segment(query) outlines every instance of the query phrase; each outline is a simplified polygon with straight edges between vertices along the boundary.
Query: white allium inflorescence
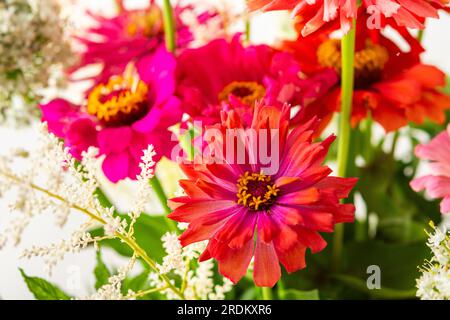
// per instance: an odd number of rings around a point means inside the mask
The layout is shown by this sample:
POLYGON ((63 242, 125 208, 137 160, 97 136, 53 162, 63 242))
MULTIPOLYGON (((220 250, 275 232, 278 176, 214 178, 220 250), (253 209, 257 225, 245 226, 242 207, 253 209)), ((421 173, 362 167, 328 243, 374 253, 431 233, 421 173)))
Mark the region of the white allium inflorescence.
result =
POLYGON ((417 296, 424 300, 450 300, 450 233, 446 229, 442 230, 430 223, 434 230, 434 231, 429 237, 427 244, 434 256, 420 268, 422 273, 421 277, 417 281, 417 296))
POLYGON ((57 0, 0 0, 0 122, 8 122, 14 124, 22 124, 27 123, 38 115, 38 109, 36 102, 39 98, 39 91, 48 87, 62 87, 64 77, 64 69, 74 63, 75 57, 70 44, 67 23, 61 16, 61 9, 57 0))

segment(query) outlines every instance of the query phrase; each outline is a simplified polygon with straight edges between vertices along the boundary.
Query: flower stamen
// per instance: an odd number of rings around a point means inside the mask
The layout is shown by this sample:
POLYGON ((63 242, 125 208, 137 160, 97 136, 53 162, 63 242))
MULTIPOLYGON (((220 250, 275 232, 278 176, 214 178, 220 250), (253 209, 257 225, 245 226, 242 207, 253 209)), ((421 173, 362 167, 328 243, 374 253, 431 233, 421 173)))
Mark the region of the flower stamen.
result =
POLYGON ((148 111, 146 102, 147 98, 148 88, 146 84, 139 79, 137 75, 126 72, 124 76, 115 76, 109 79, 108 84, 98 84, 91 92, 88 98, 87 109, 88 113, 95 116, 106 125, 111 126, 119 126, 129 124, 141 118, 148 111))
POLYGON ((256 82, 248 82, 234 81, 229 84, 220 92, 218 97, 219 101, 227 101, 231 95, 239 99, 243 103, 247 105, 253 105, 255 101, 262 99, 266 93, 266 89, 261 85, 256 82))
MULTIPOLYGON (((372 43, 372 41, 367 40, 364 48, 356 52, 354 64, 355 72, 355 86, 361 88, 379 80, 381 76, 381 73, 389 58, 388 52, 386 48, 380 45, 372 43)), ((337 73, 341 74, 341 53, 340 40, 336 39, 331 39, 322 43, 317 50, 317 57, 318 61, 322 66, 334 69, 337 73)))
POLYGON ((162 18, 162 14, 160 9, 154 6, 145 12, 136 12, 131 15, 128 23, 126 26, 126 33, 131 37, 135 36, 140 33, 149 38, 154 36, 163 31, 162 18))
POLYGON ((251 211, 268 210, 270 206, 274 203, 274 201, 279 194, 280 190, 275 184, 271 182, 271 176, 268 176, 262 173, 254 173, 250 174, 247 170, 244 175, 241 175, 238 181, 237 203, 248 207, 251 211))

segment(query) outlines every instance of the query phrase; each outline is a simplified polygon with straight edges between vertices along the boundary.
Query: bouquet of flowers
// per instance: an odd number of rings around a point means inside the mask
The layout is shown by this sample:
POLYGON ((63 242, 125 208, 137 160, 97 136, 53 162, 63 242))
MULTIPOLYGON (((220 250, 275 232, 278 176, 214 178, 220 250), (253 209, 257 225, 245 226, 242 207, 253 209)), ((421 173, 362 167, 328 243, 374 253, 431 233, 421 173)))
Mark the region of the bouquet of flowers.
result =
MULTIPOLYGON (((22 250, 21 259, 43 259, 48 277, 36 277, 24 268, 17 269, 35 299, 268 299, 450 299, 450 247, 445 215, 450 212, 450 98, 445 72, 422 61, 424 30, 428 21, 447 14, 449 0, 325 0, 246 0, 241 8, 230 1, 146 1, 143 7, 131 8, 123 1, 114 1, 116 11, 113 16, 87 11, 91 26, 69 32, 59 16, 59 3, 35 0, 0 0, 0 114, 24 118, 36 113, 41 119, 32 149, 15 148, 0 157, 0 196, 15 215, 0 228, 0 248, 20 245, 27 226, 40 215, 50 213, 69 236, 51 244, 41 245, 39 240, 22 250), (69 255, 85 250, 96 253, 95 285, 86 292, 52 282, 52 272, 69 255), (266 18, 265 11, 280 11, 280 15, 290 14, 290 33, 280 31, 276 42, 256 43, 254 39, 256 19, 266 18), (56 67, 60 68, 70 94, 68 98, 41 96, 35 90, 47 87, 56 67), (13 109, 12 96, 38 102, 25 110, 13 109), (124 184, 131 192, 132 202, 121 206, 124 184), (120 266, 105 258, 105 254, 126 258, 120 266), (74 84, 85 84, 76 100, 74 84), (83 217, 76 227, 70 222, 76 214, 83 217)), ((265 23, 267 31, 276 24, 265 23)))

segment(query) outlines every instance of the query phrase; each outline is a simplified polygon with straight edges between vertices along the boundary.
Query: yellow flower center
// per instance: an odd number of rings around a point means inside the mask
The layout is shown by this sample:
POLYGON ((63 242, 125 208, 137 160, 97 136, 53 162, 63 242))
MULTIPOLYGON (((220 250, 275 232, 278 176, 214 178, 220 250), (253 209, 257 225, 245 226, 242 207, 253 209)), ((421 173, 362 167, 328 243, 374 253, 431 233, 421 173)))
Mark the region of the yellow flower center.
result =
POLYGON ((148 88, 146 84, 139 79, 138 76, 129 74, 129 75, 111 77, 107 84, 100 84, 95 87, 88 96, 87 109, 88 113, 95 116, 107 126, 117 126, 126 125, 138 120, 144 116, 148 110, 147 99, 148 88))
MULTIPOLYGON (((373 43, 369 40, 367 40, 365 48, 356 52, 354 64, 355 70, 355 87, 363 87, 371 84, 379 80, 381 76, 381 73, 389 58, 388 50, 382 46, 373 43)), ((318 61, 322 66, 332 68, 338 73, 341 74, 341 51, 340 40, 336 39, 330 39, 320 45, 317 51, 317 55, 318 61)))
POLYGON ((228 101, 230 95, 232 95, 239 99, 243 103, 247 105, 253 105, 255 101, 262 99, 265 95, 266 91, 264 87, 256 82, 244 82, 234 81, 229 84, 220 92, 218 97, 219 101, 228 101))
POLYGON ((237 187, 238 187, 237 198, 237 203, 247 207, 253 211, 264 210, 268 210, 274 202, 280 191, 277 187, 271 180, 271 176, 268 176, 262 173, 254 173, 250 174, 247 170, 238 180, 237 187))
POLYGON ((163 31, 162 16, 161 10, 157 6, 152 6, 150 9, 144 12, 135 12, 131 14, 128 24, 126 26, 126 31, 129 36, 133 37, 140 33, 147 37, 152 37, 163 31))

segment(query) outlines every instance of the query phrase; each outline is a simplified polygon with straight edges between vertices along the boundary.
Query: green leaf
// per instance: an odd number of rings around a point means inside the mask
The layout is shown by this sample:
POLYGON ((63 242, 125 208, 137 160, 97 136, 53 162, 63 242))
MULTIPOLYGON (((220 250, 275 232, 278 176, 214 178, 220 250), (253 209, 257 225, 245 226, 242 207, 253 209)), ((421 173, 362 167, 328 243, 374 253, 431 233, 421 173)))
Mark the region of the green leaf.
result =
POLYGON ((125 294, 130 290, 137 292, 142 290, 146 290, 148 287, 148 282, 149 272, 150 271, 146 270, 145 271, 135 277, 131 278, 128 278, 124 281, 122 289, 124 294, 125 294))
POLYGON ((389 242, 413 243, 419 241, 425 241, 426 236, 423 230, 426 227, 429 220, 435 220, 439 219, 439 205, 437 201, 428 201, 423 198, 421 194, 414 192, 409 185, 412 177, 405 174, 407 168, 414 168, 415 163, 403 163, 400 161, 395 161, 392 156, 379 151, 376 155, 374 162, 366 167, 361 169, 360 178, 357 186, 358 190, 362 195, 367 206, 367 211, 376 213, 379 220, 377 232, 377 238, 389 242))
POLYGON ((111 275, 111 274, 107 267, 104 263, 101 256, 101 252, 97 251, 96 257, 97 261, 96 268, 95 266, 94 272, 96 280, 95 287, 97 290, 104 285, 108 283, 108 280, 111 275))
POLYGON ((428 248, 424 242, 404 244, 389 244, 373 240, 362 243, 350 243, 345 246, 344 251, 344 255, 342 260, 345 264, 343 269, 345 274, 360 279, 366 279, 370 276, 367 272, 368 267, 374 265, 379 267, 381 272, 381 287, 396 290, 409 291, 415 289, 416 280, 421 275, 417 267, 422 264, 425 259, 429 258, 430 253, 428 248))
POLYGON ((27 276, 23 270, 23 269, 19 268, 23 278, 28 288, 37 300, 69 300, 72 298, 56 286, 41 278, 27 276))
POLYGON ((284 290, 284 293, 282 299, 285 300, 319 300, 319 291, 317 290, 304 291, 293 289, 286 289, 288 290, 284 290))
POLYGON ((366 281, 358 278, 346 275, 335 275, 334 278, 343 283, 354 289, 359 291, 364 292, 373 298, 382 299, 401 299, 416 298, 416 289, 406 290, 400 290, 383 287, 379 289, 372 289, 372 290, 367 287, 366 281))

